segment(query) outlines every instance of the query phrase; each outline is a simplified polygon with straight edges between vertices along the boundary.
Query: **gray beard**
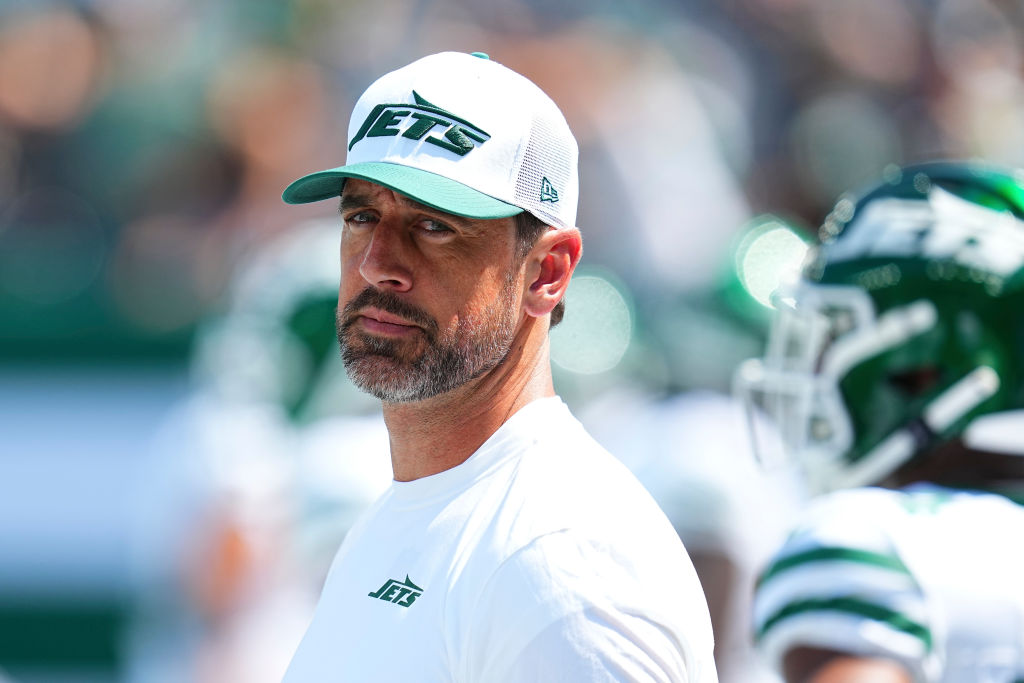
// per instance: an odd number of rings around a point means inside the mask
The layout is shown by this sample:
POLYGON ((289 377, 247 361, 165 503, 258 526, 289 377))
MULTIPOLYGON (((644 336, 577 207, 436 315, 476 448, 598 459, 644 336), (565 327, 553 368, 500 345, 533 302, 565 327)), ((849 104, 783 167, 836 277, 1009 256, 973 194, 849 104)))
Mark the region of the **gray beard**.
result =
POLYGON ((383 401, 395 403, 421 401, 453 390, 497 367, 508 356, 515 334, 514 280, 510 277, 503 287, 498 303, 504 307, 478 317, 461 319, 450 339, 440 339, 436 322, 421 310, 406 303, 393 294, 368 287, 350 301, 337 315, 337 333, 343 362, 349 377, 356 386, 383 401), (418 344, 416 340, 398 340, 368 335, 353 329, 357 312, 368 305, 404 318, 421 326, 419 345, 426 347, 416 355, 407 349, 418 344))

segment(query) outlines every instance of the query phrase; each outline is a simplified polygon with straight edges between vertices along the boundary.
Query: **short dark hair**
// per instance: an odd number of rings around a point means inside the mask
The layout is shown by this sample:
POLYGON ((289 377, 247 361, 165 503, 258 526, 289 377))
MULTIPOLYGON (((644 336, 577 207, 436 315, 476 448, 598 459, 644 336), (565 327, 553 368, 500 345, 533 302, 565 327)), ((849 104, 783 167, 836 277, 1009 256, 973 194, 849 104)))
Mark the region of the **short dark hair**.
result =
MULTIPOLYGON (((514 216, 515 220, 517 236, 516 253, 517 264, 522 262, 544 232, 551 227, 526 210, 514 216)), ((557 325, 564 317, 565 303, 564 297, 555 306, 550 315, 550 327, 557 325)))

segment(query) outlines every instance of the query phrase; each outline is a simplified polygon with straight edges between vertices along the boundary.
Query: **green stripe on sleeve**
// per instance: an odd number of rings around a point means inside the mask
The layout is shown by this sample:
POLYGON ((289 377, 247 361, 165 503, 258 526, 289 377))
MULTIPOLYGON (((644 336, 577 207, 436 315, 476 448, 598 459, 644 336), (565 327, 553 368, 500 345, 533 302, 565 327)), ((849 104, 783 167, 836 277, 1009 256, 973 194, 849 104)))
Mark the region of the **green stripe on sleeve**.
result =
POLYGON ((897 556, 892 555, 842 547, 821 547, 781 558, 768 567, 762 574, 756 583, 758 588, 775 576, 783 572, 798 566, 814 562, 827 561, 848 561, 880 567, 911 576, 910 572, 901 560, 897 556))
POLYGON ((929 628, 912 620, 900 613, 878 605, 853 598, 828 598, 826 599, 811 599, 790 603, 766 620, 764 624, 757 632, 757 638, 761 639, 770 629, 783 620, 803 613, 825 611, 840 612, 870 619, 884 624, 895 630, 904 632, 921 640, 927 652, 932 650, 933 639, 929 628))

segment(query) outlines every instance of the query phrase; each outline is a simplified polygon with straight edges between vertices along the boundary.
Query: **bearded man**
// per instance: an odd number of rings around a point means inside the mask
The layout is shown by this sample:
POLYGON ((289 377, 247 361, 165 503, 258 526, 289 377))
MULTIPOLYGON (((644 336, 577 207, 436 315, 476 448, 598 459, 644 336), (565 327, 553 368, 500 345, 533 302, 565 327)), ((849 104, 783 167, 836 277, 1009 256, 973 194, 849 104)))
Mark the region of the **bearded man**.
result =
POLYGON ((358 100, 349 125, 347 165, 300 178, 283 193, 286 202, 300 203, 340 196, 342 271, 336 327, 347 372, 359 387, 381 399, 389 433, 394 482, 349 531, 335 559, 313 619, 285 677, 287 683, 322 681, 716 681, 708 609, 691 563, 670 522, 629 471, 590 437, 553 390, 547 332, 562 316, 562 299, 581 254, 581 235, 575 224, 578 188, 576 142, 558 106, 528 79, 482 55, 448 52, 426 57, 377 79, 358 100))

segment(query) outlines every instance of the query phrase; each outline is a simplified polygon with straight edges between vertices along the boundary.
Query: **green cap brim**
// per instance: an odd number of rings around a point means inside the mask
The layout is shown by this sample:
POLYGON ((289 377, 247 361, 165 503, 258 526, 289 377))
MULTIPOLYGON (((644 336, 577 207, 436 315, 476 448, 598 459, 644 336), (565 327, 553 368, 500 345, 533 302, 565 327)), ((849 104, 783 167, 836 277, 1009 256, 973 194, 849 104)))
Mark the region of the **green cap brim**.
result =
POLYGON ((420 203, 447 213, 471 218, 486 219, 509 217, 524 212, 521 208, 494 198, 441 175, 415 168, 393 163, 379 162, 364 162, 309 174, 293 182, 283 191, 282 198, 286 203, 295 204, 314 202, 339 196, 346 178, 359 178, 387 187, 420 203))

